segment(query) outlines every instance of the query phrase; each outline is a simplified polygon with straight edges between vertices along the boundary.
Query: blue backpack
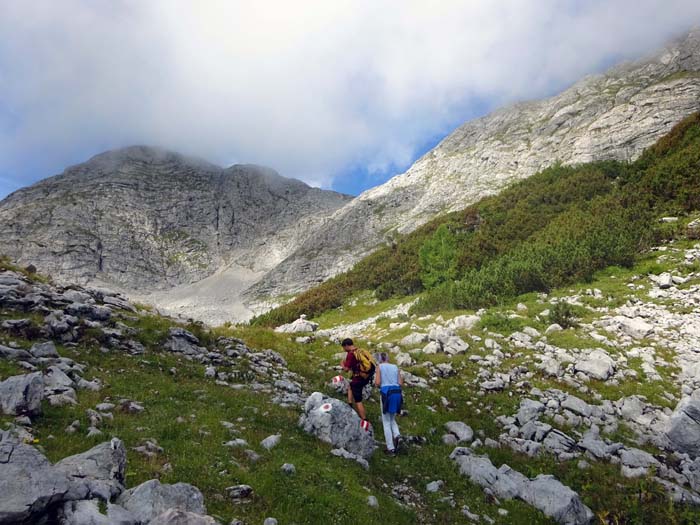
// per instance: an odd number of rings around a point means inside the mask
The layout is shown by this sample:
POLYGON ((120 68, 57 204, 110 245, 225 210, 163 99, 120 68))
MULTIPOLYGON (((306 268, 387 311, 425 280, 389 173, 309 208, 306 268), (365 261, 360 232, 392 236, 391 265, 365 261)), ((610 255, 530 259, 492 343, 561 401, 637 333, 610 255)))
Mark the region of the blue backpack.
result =
POLYGON ((383 413, 393 414, 397 414, 401 412, 403 401, 402 390, 400 386, 390 385, 381 388, 380 392, 381 392, 382 405, 383 413))

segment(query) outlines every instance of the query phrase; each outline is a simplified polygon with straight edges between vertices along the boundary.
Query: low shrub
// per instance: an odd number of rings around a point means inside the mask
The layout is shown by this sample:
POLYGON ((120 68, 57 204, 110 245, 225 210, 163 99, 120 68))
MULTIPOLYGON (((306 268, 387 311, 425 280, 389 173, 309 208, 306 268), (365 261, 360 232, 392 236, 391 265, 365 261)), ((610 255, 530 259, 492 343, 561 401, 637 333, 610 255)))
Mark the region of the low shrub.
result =
POLYGON ((567 328, 578 327, 578 322, 577 311, 575 307, 569 303, 564 301, 556 302, 549 310, 548 321, 551 324, 557 324, 566 329, 567 328))

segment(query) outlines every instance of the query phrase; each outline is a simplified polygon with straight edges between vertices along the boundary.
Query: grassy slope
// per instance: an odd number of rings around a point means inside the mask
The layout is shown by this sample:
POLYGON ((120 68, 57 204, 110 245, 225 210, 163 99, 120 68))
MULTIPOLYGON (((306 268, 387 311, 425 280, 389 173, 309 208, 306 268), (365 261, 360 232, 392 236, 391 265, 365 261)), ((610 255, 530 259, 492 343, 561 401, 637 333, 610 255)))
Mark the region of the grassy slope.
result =
MULTIPOLYGON (((495 502, 459 475, 448 457, 452 448, 441 444, 442 425, 449 420, 464 420, 484 436, 495 438, 501 433, 494 416, 516 412, 519 396, 507 391, 478 398, 473 395, 479 367, 462 355, 451 360, 459 375, 434 383, 432 391, 414 389, 407 392, 408 415, 399 421, 404 434, 426 436, 428 443, 394 459, 378 453, 372 459, 369 473, 351 462, 330 456, 328 446, 304 434, 297 426, 298 410, 277 407, 264 395, 219 386, 204 378, 203 366, 160 352, 159 347, 170 321, 143 313, 138 318, 124 321, 143 330, 141 340, 149 346, 146 355, 135 357, 116 353, 102 354, 95 342, 85 341, 76 348, 59 348, 60 354, 90 365, 86 377, 100 377, 107 386, 99 393, 79 392, 79 407, 47 408, 35 427, 40 443, 52 461, 83 450, 113 435, 122 438, 129 449, 128 486, 159 476, 163 482, 187 481, 203 490, 209 511, 225 523, 234 517, 258 524, 267 516, 275 516, 283 523, 453 523, 465 521, 459 510, 465 503, 474 512, 490 514, 498 523, 521 524, 550 523, 541 513, 518 501, 495 502), (87 439, 85 410, 104 400, 117 400, 123 397, 143 402, 147 411, 133 416, 117 412, 114 420, 103 425, 104 437, 87 439), (225 487, 242 482, 252 485, 257 493, 251 505, 234 506, 225 499, 225 487), (390 485, 404 481, 421 495, 415 508, 403 508, 390 497, 390 485), (162 457, 147 459, 130 449, 146 438, 155 438, 166 451, 162 457), (242 436, 263 458, 252 464, 240 450, 223 447, 222 442, 242 436), (262 451, 258 441, 273 433, 282 433, 282 443, 270 452, 262 451), (427 494, 424 484, 437 479, 445 480, 445 488, 437 494, 427 494), (75 419, 81 420, 83 431, 69 436, 62 430, 75 419), (296 464, 297 474, 288 478, 279 471, 285 461, 296 464), (378 497, 380 509, 371 509, 364 504, 369 493, 378 497), (234 422, 239 432, 232 434, 219 423, 223 420, 234 422), (455 507, 440 499, 450 494, 454 497, 455 507), (510 511, 505 518, 496 514, 499 507, 510 511), (164 463, 172 464, 172 472, 163 470, 164 463), (448 408, 442 405, 441 396, 449 400, 448 408), (174 376, 168 372, 173 366, 178 370, 174 376), (174 421, 182 415, 184 423, 174 421)), ((651 479, 625 480, 615 465, 593 462, 591 468, 581 472, 573 462, 559 463, 547 456, 532 459, 505 449, 487 451, 494 464, 506 463, 530 476, 549 472, 578 492, 598 516, 613 519, 612 523, 692 523, 700 520, 700 512, 669 504, 661 490, 651 479)), ((287 337, 257 326, 208 332, 199 328, 204 339, 224 334, 244 338, 252 347, 277 349, 288 361, 290 369, 306 377, 308 391, 324 389, 324 384, 334 373, 336 347, 317 341, 309 345, 297 345, 287 337)), ((597 274, 590 286, 600 289, 613 300, 586 299, 593 305, 616 305, 645 291, 631 291, 626 285, 634 275, 662 271, 676 264, 673 260, 658 262, 655 255, 647 255, 633 269, 611 268, 597 274)), ((529 308, 522 318, 509 318, 516 302, 488 310, 483 323, 471 333, 483 335, 484 330, 507 332, 526 325, 541 329, 546 325, 536 315, 547 306, 534 293, 516 298, 529 308)), ((640 383, 612 386, 592 381, 591 388, 610 400, 638 392, 660 405, 671 406, 661 395, 667 391, 678 395, 678 389, 670 380, 673 369, 661 369, 665 381, 651 383, 640 376, 640 383)), ((589 346, 590 338, 580 330, 574 329, 550 336, 553 343, 565 347, 589 346)), ((424 361, 447 362, 446 356, 417 354, 412 372, 425 377, 424 361)), ((388 320, 380 322, 383 341, 397 341, 404 332, 387 330, 388 320)), ((543 376, 536 376, 535 386, 569 389, 543 376)), ((368 402, 370 420, 380 425, 376 400, 368 402)), ((515 350, 507 363, 513 365, 528 360, 528 356, 515 350)), ((0 379, 19 371, 5 362, 0 368, 0 379)), ((324 321, 324 328, 345 319, 340 317, 324 321)), ((570 289, 555 290, 553 297, 571 294, 570 289)), ((360 318, 361 301, 349 310, 360 318)), ((623 427, 615 438, 630 441, 623 427)), ((595 314, 582 310, 586 322, 595 314)), ((465 312, 442 312, 445 318, 465 312)), ((435 318, 414 322, 427 325, 435 318)), ((0 318, 10 317, 7 312, 0 312, 0 318)), ((590 401, 590 395, 576 394, 590 401)), ((8 338, 0 332, 0 342, 8 338)))
POLYGON ((457 243, 457 283, 447 282, 428 291, 414 308, 415 312, 429 312, 452 307, 489 306, 530 290, 542 291, 590 277, 593 272, 610 264, 629 264, 639 250, 664 234, 652 222, 655 217, 666 214, 684 214, 700 208, 700 113, 690 116, 630 165, 609 161, 570 167, 555 166, 511 186, 498 195, 484 199, 462 211, 440 217, 397 241, 393 246, 380 248, 350 270, 300 295, 290 302, 253 320, 254 324, 272 326, 292 321, 302 313, 315 316, 340 306, 360 290, 372 290, 380 299, 422 292, 420 250, 442 225, 446 225, 457 243))

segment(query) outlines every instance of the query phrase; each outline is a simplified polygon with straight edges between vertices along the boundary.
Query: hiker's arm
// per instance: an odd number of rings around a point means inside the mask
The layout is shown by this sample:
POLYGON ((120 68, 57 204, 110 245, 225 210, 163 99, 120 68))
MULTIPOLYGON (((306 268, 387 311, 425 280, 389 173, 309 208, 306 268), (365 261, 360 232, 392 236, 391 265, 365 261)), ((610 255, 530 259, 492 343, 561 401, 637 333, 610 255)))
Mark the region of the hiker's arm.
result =
POLYGON ((398 378, 399 386, 403 387, 403 376, 400 370, 399 370, 398 374, 398 378))
POLYGON ((378 367, 376 367, 374 383, 376 387, 381 385, 381 375, 380 368, 378 367))

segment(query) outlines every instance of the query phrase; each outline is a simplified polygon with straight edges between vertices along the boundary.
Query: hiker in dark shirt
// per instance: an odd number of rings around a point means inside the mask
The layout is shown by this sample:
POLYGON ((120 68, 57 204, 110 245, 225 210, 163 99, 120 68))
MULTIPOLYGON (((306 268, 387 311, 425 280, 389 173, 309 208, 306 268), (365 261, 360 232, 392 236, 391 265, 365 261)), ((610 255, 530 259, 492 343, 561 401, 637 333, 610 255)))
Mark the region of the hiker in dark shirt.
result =
POLYGON ((341 345, 347 354, 341 365, 344 370, 353 372, 348 393, 348 403, 352 406, 354 401, 356 411, 363 422, 366 421, 366 414, 364 406, 362 402, 363 389, 369 383, 372 378, 374 366, 370 372, 363 372, 361 369, 361 364, 356 355, 359 350, 354 344, 352 339, 347 338, 342 341, 341 345))

